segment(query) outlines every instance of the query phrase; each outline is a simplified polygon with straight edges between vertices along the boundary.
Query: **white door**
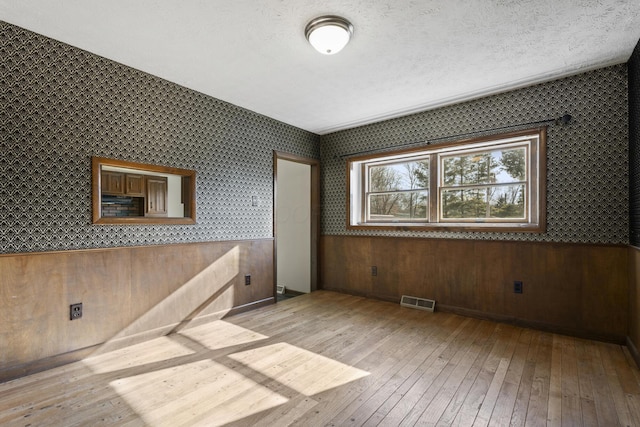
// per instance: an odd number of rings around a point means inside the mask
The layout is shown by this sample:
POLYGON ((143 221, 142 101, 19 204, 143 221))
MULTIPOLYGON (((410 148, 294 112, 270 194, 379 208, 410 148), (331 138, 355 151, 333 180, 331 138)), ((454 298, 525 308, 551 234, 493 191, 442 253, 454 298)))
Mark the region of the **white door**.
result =
POLYGON ((277 285, 284 285, 286 289, 309 294, 311 287, 311 165, 277 158, 276 199, 276 281, 277 285))

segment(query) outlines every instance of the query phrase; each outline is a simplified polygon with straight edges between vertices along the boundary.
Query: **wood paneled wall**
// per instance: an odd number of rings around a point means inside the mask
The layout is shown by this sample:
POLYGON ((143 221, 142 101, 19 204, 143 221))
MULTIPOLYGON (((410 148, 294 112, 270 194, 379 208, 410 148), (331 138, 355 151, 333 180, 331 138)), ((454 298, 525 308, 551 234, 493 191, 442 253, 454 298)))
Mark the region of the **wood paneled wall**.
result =
POLYGON ((95 352, 97 344, 109 348, 164 334, 186 325, 224 316, 229 311, 274 302, 273 261, 273 239, 216 242, 25 254, 0 255, 0 381, 81 357, 83 348, 95 352), (70 321, 69 304, 83 302, 84 315, 81 319, 70 321), (251 285, 245 285, 245 275, 251 275, 251 285))
POLYGON ((323 236, 321 240, 321 288, 395 301, 404 294, 436 300, 436 309, 445 310, 579 336, 624 343, 627 333, 628 311, 628 248, 622 245, 557 244, 521 242, 339 236, 323 236), (513 284, 516 280, 524 283, 522 295, 514 293, 513 284), (377 276, 372 276, 371 266, 377 266, 377 276))
POLYGON ((629 304, 628 308, 629 312, 629 328, 628 332, 627 345, 637 364, 640 366, 640 354, 638 350, 640 347, 640 249, 630 245, 629 250, 629 296, 628 298, 629 304))

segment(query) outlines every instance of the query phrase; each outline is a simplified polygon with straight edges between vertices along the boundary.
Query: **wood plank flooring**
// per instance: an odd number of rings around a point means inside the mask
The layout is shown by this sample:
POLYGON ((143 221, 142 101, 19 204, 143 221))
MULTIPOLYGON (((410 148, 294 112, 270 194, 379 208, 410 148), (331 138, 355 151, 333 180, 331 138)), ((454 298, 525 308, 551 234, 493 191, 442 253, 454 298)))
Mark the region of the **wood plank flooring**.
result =
POLYGON ((395 304, 324 291, 317 292, 118 350, 95 354, 83 361, 0 384, 0 425, 19 426, 289 426, 543 426, 640 426, 640 373, 625 347, 559 335, 445 313, 432 313, 403 308, 395 304))

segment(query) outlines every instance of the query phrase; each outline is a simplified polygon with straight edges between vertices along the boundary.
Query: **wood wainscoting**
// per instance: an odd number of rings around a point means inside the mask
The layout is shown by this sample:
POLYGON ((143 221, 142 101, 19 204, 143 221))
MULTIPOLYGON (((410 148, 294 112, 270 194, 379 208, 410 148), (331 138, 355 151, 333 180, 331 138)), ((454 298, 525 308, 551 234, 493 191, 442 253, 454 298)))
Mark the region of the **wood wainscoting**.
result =
POLYGON ((228 241, 184 244, 0 255, 0 382, 81 358, 101 347, 115 348, 174 332, 184 327, 223 317, 230 312, 236 312, 274 302, 273 261, 273 238, 247 241, 228 241), (83 303, 82 319, 70 320, 70 304, 83 303), (245 285, 245 275, 251 275, 251 285, 245 285))
POLYGON ((629 298, 629 328, 627 340, 627 346, 639 367, 640 365, 640 353, 638 349, 640 348, 640 248, 629 246, 629 298))
POLYGON ((436 300, 436 309, 527 326, 549 331, 619 343, 625 343, 628 327, 628 294, 629 290, 628 249, 625 245, 562 244, 552 243, 348 236, 321 236, 321 288, 397 302, 403 294, 436 300), (523 294, 514 293, 514 280, 523 282, 523 294), (377 266, 377 276, 372 275, 372 266, 377 266))

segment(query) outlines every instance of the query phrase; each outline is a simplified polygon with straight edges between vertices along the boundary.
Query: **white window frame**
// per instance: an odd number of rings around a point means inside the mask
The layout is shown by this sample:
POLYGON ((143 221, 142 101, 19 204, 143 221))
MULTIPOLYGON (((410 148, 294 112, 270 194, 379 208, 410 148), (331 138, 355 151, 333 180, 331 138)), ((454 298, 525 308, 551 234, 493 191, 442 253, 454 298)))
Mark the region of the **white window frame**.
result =
MULTIPOLYGON (((546 219, 546 127, 474 139, 405 150, 350 158, 347 162, 348 182, 347 229, 442 230, 467 231, 499 231, 544 232, 546 219), (368 189, 369 171, 372 166, 401 163, 429 159, 430 171, 429 187, 424 190, 428 195, 428 204, 427 220, 410 219, 402 220, 395 218, 387 220, 371 219, 367 207, 366 199, 373 193, 368 189), (447 157, 483 153, 493 150, 518 148, 524 147, 526 154, 526 177, 520 182, 451 186, 444 185, 443 164, 447 157), (524 185, 524 214, 522 218, 444 218, 441 201, 444 191, 457 188, 463 189, 487 187, 495 188, 508 185, 524 185)), ((410 189, 399 192, 415 191, 410 189)))
MULTIPOLYGON (((370 188, 370 181, 371 169, 380 166, 395 165, 427 160, 429 162, 429 155, 419 155, 415 156, 406 156, 398 159, 392 158, 386 158, 379 161, 372 161, 364 164, 364 172, 365 176, 364 183, 364 214, 365 222, 389 222, 384 220, 378 221, 372 220, 368 200, 372 196, 388 194, 415 193, 427 193, 427 201, 426 219, 429 220, 430 213, 429 209, 429 187, 404 188, 396 190, 386 191, 375 191, 370 188)), ((406 220, 411 223, 418 222, 426 222, 416 218, 406 220)))

